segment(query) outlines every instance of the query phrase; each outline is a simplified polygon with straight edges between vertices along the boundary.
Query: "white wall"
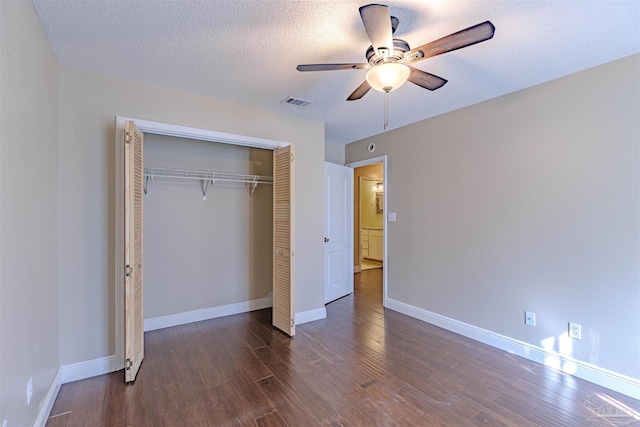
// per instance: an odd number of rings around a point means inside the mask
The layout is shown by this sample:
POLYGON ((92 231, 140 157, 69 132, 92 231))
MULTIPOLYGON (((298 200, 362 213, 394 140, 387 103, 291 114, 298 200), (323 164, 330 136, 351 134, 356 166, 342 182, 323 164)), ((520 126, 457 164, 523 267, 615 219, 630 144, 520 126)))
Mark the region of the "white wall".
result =
POLYGON ((640 55, 636 55, 605 65, 347 145, 346 160, 351 162, 371 157, 366 148, 371 141, 377 144, 376 156, 388 154, 389 212, 397 212, 397 222, 388 224, 388 297, 402 302, 535 345, 548 347, 586 362, 640 379, 640 201, 640 143, 640 55), (582 340, 567 340, 566 334, 568 321, 582 323, 582 340), (524 310, 537 312, 537 328, 524 326, 524 310))
POLYGON ((43 402, 54 380, 59 365, 58 286, 58 63, 50 47, 31 2, 1 1, 0 6, 0 93, 0 311, 0 424, 6 419, 9 426, 33 425, 43 402), (33 377, 33 400, 28 407, 26 400, 27 381, 33 377))
POLYGON ((60 285, 61 365, 109 356, 115 353, 114 286, 115 170, 115 116, 118 115, 217 131, 290 142, 296 146, 296 285, 295 302, 297 312, 323 307, 323 210, 324 126, 322 122, 284 115, 212 99, 115 79, 61 67, 60 72, 60 189, 61 206, 60 219, 60 266, 62 279, 60 285))
MULTIPOLYGON (((217 182, 207 188, 207 199, 203 201, 201 181, 169 180, 158 178, 148 184, 149 197, 144 200, 144 246, 145 268, 144 314, 146 319, 264 298, 272 291, 272 185, 259 184, 251 197, 248 185, 217 182)), ((144 149, 145 166, 272 176, 273 164, 273 151, 197 140, 145 134, 144 149)))

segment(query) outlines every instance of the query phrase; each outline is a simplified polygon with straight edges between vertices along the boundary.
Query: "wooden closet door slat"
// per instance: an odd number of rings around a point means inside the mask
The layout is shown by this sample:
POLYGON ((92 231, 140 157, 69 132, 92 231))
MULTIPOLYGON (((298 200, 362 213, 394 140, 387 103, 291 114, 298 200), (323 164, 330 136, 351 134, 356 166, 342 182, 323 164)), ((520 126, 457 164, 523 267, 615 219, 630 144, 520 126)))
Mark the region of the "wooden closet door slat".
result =
POLYGON ((293 291, 294 277, 294 189, 294 150, 292 145, 274 151, 273 186, 273 228, 274 232, 273 241, 274 248, 273 261, 273 325, 292 337, 295 333, 294 314, 294 295, 293 291))
POLYGON ((125 262, 126 267, 125 282, 125 382, 134 381, 144 356, 143 274, 143 195, 144 185, 143 148, 143 134, 132 121, 126 121, 125 126, 125 262))

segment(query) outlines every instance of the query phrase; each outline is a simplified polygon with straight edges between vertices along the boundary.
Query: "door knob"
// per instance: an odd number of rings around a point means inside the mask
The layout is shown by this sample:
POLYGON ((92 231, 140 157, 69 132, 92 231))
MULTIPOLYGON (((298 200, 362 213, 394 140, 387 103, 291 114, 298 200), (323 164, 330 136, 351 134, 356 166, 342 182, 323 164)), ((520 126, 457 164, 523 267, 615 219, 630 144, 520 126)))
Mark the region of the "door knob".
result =
POLYGON ((325 237, 324 240, 325 243, 329 242, 329 238, 325 237))

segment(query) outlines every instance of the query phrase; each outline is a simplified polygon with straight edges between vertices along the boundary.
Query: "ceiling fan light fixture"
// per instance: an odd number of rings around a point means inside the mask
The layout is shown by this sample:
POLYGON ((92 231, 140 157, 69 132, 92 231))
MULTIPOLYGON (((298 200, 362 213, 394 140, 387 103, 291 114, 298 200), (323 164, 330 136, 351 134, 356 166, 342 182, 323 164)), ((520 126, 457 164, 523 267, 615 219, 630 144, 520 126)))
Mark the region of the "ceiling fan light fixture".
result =
POLYGON ((407 80, 410 74, 410 70, 409 67, 403 64, 390 62, 374 66, 366 73, 366 80, 372 88, 382 92, 390 92, 402 86, 407 80))

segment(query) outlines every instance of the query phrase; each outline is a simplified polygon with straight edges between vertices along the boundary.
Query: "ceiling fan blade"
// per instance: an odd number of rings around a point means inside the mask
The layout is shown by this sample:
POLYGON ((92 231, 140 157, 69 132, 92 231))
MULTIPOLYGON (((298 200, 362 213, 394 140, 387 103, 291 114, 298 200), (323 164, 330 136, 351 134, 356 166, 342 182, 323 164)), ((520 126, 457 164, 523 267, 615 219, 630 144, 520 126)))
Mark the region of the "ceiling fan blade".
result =
POLYGON ((302 72, 311 71, 320 71, 337 70, 360 69, 365 68, 369 68, 369 64, 365 63, 354 63, 350 64, 314 64, 298 65, 296 68, 297 70, 302 72))
POLYGON ((409 81, 419 86, 432 91, 438 89, 448 82, 447 80, 437 76, 409 66, 411 72, 408 78, 409 81))
POLYGON ((484 22, 444 37, 413 49, 406 53, 404 57, 410 57, 421 52, 424 55, 409 61, 413 62, 439 55, 448 52, 469 46, 492 38, 494 34, 495 28, 493 24, 489 21, 484 22))
POLYGON ((347 101, 350 101, 357 100, 363 97, 371 88, 371 87, 367 81, 364 81, 347 99, 347 101))
POLYGON ((383 56, 379 51, 383 49, 388 51, 390 56, 393 52, 393 39, 391 19, 388 6, 375 4, 370 4, 359 8, 361 18, 372 45, 379 55, 383 56))

